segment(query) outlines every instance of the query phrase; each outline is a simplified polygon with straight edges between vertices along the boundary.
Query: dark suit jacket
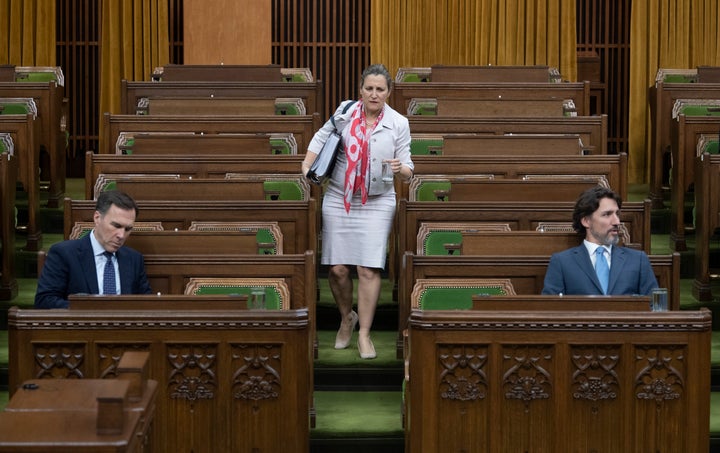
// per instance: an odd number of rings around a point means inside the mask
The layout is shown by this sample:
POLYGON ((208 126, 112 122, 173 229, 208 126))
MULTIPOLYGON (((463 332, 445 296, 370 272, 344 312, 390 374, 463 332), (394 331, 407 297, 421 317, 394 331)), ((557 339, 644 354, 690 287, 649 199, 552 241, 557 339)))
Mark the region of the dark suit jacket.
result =
MULTIPOLYGON (((603 295, 602 289, 586 247, 583 244, 552 255, 546 274, 542 294, 589 295, 603 295)), ((652 289, 659 287, 648 257, 645 252, 618 246, 613 246, 612 252, 608 294, 613 295, 649 295, 652 289)))
MULTIPOLYGON (((39 279, 35 300, 35 308, 67 308, 69 294, 99 294, 95 260, 89 234, 79 239, 64 241, 53 245, 49 250, 39 279)), ((122 247, 116 252, 121 286, 121 294, 148 294, 152 292, 145 272, 143 255, 135 250, 128 247, 122 247)))

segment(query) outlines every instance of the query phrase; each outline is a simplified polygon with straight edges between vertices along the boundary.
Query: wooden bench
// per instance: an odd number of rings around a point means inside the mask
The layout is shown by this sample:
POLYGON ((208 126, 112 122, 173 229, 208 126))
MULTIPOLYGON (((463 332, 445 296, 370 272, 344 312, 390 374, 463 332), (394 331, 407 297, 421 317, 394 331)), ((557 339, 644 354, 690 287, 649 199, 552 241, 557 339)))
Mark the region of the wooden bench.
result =
POLYGON ((293 135, 289 133, 277 133, 273 134, 263 133, 215 134, 146 132, 140 133, 129 133, 121 132, 116 142, 116 154, 134 155, 157 154, 166 155, 170 154, 187 155, 210 154, 214 155, 223 154, 235 155, 242 154, 279 155, 297 155, 297 144, 293 135))
POLYGON ((298 98, 262 98, 240 97, 195 97, 177 96, 167 97, 154 96, 142 98, 134 113, 141 115, 232 115, 236 116, 247 115, 306 115, 306 108, 302 100, 298 98))
POLYGON ((695 160, 695 202, 696 220, 695 243, 695 264, 694 268, 695 276, 692 289, 693 296, 700 301, 711 301, 713 297, 711 289, 710 264, 710 242, 720 224, 720 155, 701 154, 695 160))
MULTIPOLYGON (((604 175, 528 175, 523 178, 499 178, 495 179, 493 175, 420 175, 414 176, 410 183, 408 201, 424 200, 449 202, 464 201, 537 202, 546 201, 574 201, 584 190, 599 185, 609 187, 609 183, 604 175)), ((624 199, 626 194, 618 192, 624 199)))
POLYGON ((670 156, 672 143, 671 132, 671 126, 673 122, 672 111, 677 99, 720 99, 720 83, 670 83, 659 81, 649 89, 649 100, 651 120, 650 167, 650 195, 654 208, 662 207, 663 193, 662 188, 665 182, 669 182, 670 156))
POLYGON ((203 116, 181 115, 120 115, 105 113, 103 120, 103 132, 99 154, 115 154, 117 141, 122 132, 135 134, 145 132, 157 132, 211 134, 235 133, 254 134, 291 133, 297 142, 297 149, 304 153, 315 132, 322 125, 319 114, 280 116, 276 115, 266 116, 223 116, 215 115, 203 116))
MULTIPOLYGON (((301 164, 304 156, 277 155, 264 159, 260 159, 256 156, 208 155, 203 154, 194 156, 184 155, 106 155, 87 152, 85 162, 85 199, 92 199, 96 183, 101 176, 106 180, 133 174, 160 175, 171 173, 179 175, 181 179, 224 179, 228 173, 247 174, 245 175, 262 174, 282 175, 298 179, 301 175, 301 164)), ((312 198, 320 199, 321 191, 320 186, 313 185, 307 187, 312 198)))
POLYGON ((430 81, 435 82, 463 82, 476 83, 485 82, 528 83, 540 83, 553 82, 557 77, 556 72, 548 66, 542 65, 472 65, 465 66, 460 65, 432 65, 430 68, 430 81))
MULTIPOLYGON (((627 154, 587 156, 576 155, 572 156, 536 156, 526 149, 527 154, 521 157, 512 155, 473 155, 459 156, 453 155, 431 156, 413 156, 414 170, 415 177, 434 175, 438 176, 445 175, 450 176, 454 175, 485 174, 493 175, 495 179, 521 179, 526 176, 535 175, 573 175, 602 176, 609 186, 621 194, 627 194, 627 154)), ((407 184, 396 184, 396 190, 399 198, 410 198, 409 192, 411 185, 407 184)))
POLYGON ((404 385, 407 451, 451 451, 514 452, 543 451, 561 453, 584 451, 625 451, 629 449, 649 451, 708 451, 710 408, 710 364, 708 359, 711 337, 710 310, 651 313, 646 310, 613 309, 613 305, 633 304, 632 299, 572 301, 557 297, 488 296, 479 298, 478 308, 467 310, 413 310, 409 315, 408 341, 409 347, 404 385), (503 304, 515 307, 502 310, 503 304), (654 385, 664 389, 656 392, 654 385))
POLYGON ((394 109, 404 114, 409 111, 410 102, 413 98, 418 99, 438 98, 462 100, 498 100, 515 101, 562 100, 573 99, 578 116, 585 116, 590 114, 590 86, 589 82, 539 83, 522 83, 504 82, 490 83, 454 82, 430 82, 422 83, 410 82, 396 82, 393 87, 391 102, 394 109))
MULTIPOLYGON (((37 143, 41 153, 46 153, 49 160, 48 170, 49 190, 48 207, 58 207, 64 195, 66 174, 65 137, 66 119, 63 114, 64 87, 52 81, 50 82, 0 82, 0 97, 20 98, 25 97, 34 99, 38 109, 37 122, 37 143)), ((38 165, 43 162, 40 158, 38 165)))
MULTIPOLYGON (((397 217, 399 246, 401 253, 408 251, 412 252, 418 249, 417 236, 424 224, 432 224, 471 223, 475 224, 504 223, 513 231, 533 231, 547 223, 571 223, 574 202, 487 202, 410 202, 405 199, 400 199, 397 217)), ((620 214, 620 219, 630 238, 632 247, 650 253, 650 220, 651 212, 649 199, 642 202, 624 202, 620 214)))
MULTIPOLYGON (((233 230, 228 224, 225 228, 212 231, 189 230, 135 231, 127 238, 126 245, 146 255, 196 255, 211 254, 217 256, 244 254, 277 255, 283 254, 283 240, 279 227, 272 228, 270 225, 264 228, 259 226, 252 228, 239 226, 233 230), (258 235, 258 229, 266 230, 268 234, 258 235), (271 236, 266 240, 261 238, 266 236, 271 236)), ((303 253, 306 251, 288 250, 287 253, 303 253)))
POLYGON ((268 99, 283 98, 301 98, 308 114, 320 113, 324 102, 323 85, 321 81, 305 82, 259 81, 164 81, 160 83, 154 82, 134 81, 122 80, 121 85, 121 113, 130 114, 135 114, 137 107, 143 103, 143 99, 158 97, 168 98, 173 97, 199 97, 203 98, 216 97, 224 98, 231 97, 264 98, 268 99))
POLYGON ((137 200, 170 200, 178 202, 208 200, 262 200, 282 202, 289 201, 306 201, 311 198, 309 184, 303 176, 264 174, 227 174, 225 179, 183 179, 177 174, 170 173, 163 175, 130 174, 120 175, 100 176, 95 182, 93 193, 97 195, 101 191, 115 189, 125 192, 137 200))
POLYGON ((0 115, 0 132, 9 133, 13 141, 15 152, 15 158, 17 162, 14 167, 16 171, 15 180, 21 183, 27 195, 27 204, 28 216, 26 249, 30 251, 40 250, 42 246, 42 234, 40 224, 40 184, 38 171, 39 165, 39 148, 37 140, 38 124, 31 114, 24 115, 0 115))
POLYGON ((72 308, 65 310, 22 310, 10 308, 9 317, 13 326, 9 333, 9 342, 14 353, 11 359, 9 386, 14 392, 22 382, 39 377, 43 379, 100 378, 115 372, 118 358, 126 351, 147 351, 150 355, 148 378, 158 381, 158 391, 150 444, 141 446, 147 451, 238 451, 249 450, 308 452, 313 385, 311 341, 313 332, 308 309, 274 310, 250 310, 238 307, 237 297, 143 295, 131 296, 75 297, 71 303, 85 302, 85 308, 72 308), (44 369, 38 370, 38 360, 43 363, 44 369), (46 329, 35 329, 36 325, 45 325, 46 329))
POLYGON ((592 146, 583 144, 582 137, 578 134, 518 134, 498 135, 460 133, 456 134, 413 134, 411 146, 412 157, 426 155, 435 156, 476 155, 531 155, 535 156, 546 155, 556 156, 561 155, 585 155, 596 154, 592 146))
POLYGON ((257 65, 232 65, 222 64, 218 65, 188 64, 170 64, 155 68, 151 77, 155 81, 221 81, 236 82, 240 81, 255 82, 279 81, 290 82, 304 81, 311 82, 314 78, 309 68, 284 68, 277 64, 257 65))
POLYGON ((457 117, 461 116, 476 117, 500 117, 521 118, 530 116, 551 117, 566 117, 579 116, 573 100, 557 98, 545 99, 508 99, 501 96, 490 99, 458 99, 441 96, 434 98, 412 98, 409 103, 406 115, 415 115, 446 116, 457 117))
MULTIPOLYGON (((478 255, 444 256, 421 256, 411 252, 404 252, 399 273, 398 306, 399 310, 398 347, 398 358, 402 357, 402 333, 407 327, 407 320, 410 313, 410 295, 417 279, 445 279, 478 278, 509 279, 517 295, 539 295, 544 285, 544 279, 550 256, 534 256, 526 255, 504 256, 478 255)), ((680 254, 676 252, 671 255, 648 255, 659 286, 669 289, 669 306, 671 310, 680 310, 680 254)))
MULTIPOLYGON (((281 202, 221 200, 199 201, 186 201, 179 203, 172 201, 156 201, 138 200, 139 214, 138 219, 144 222, 160 222, 164 230, 188 230, 196 223, 201 222, 205 223, 214 222, 222 223, 239 222, 276 222, 283 236, 283 249, 285 253, 303 253, 307 250, 317 251, 317 202, 313 199, 308 201, 281 202)), ((92 222, 95 209, 95 202, 91 200, 74 200, 67 198, 64 201, 64 238, 69 240, 76 224, 92 222)))
POLYGON ((673 163, 671 173, 672 178, 671 195, 671 225, 670 244, 673 249, 679 251, 688 250, 685 238, 685 223, 684 209, 686 198, 695 182, 694 169, 698 142, 703 134, 717 134, 720 129, 720 116, 709 117, 693 116, 687 116, 680 114, 678 120, 671 123, 672 153, 673 163))
POLYGON ((15 211, 16 185, 18 170, 18 160, 16 155, 5 150, 0 155, 0 282, 0 300, 10 300, 18 295, 18 284, 16 276, 15 257, 15 211))
POLYGON ((593 154, 607 154, 607 140, 608 134, 607 115, 568 117, 533 117, 515 118, 499 117, 495 118, 483 117, 440 117, 416 116, 410 115, 408 119, 412 135, 423 134, 450 134, 467 133, 489 135, 536 134, 568 134, 579 135, 584 145, 593 148, 593 154))

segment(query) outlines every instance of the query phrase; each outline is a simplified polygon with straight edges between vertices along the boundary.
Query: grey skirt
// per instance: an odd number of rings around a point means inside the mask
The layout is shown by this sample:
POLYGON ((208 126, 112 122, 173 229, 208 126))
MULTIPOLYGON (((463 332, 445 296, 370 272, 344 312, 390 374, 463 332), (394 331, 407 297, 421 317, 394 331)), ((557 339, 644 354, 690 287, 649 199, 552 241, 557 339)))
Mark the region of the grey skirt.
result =
POLYGON ((359 265, 372 268, 384 268, 386 262, 388 239, 396 210, 396 196, 392 191, 385 194, 369 197, 363 206, 359 193, 353 197, 349 213, 345 211, 342 194, 329 186, 323 197, 322 212, 322 250, 321 263, 325 265, 343 264, 348 265, 359 265))

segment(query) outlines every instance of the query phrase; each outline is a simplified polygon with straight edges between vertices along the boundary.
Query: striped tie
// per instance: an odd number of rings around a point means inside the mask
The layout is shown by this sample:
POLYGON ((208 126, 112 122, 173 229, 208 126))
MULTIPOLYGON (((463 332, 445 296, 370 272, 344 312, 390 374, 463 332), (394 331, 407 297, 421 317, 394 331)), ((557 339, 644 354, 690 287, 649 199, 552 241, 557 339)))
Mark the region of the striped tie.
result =
POLYGON ((103 283, 103 294, 109 294, 113 295, 117 294, 116 285, 115 269, 112 260, 113 254, 107 251, 102 254, 107 258, 107 260, 104 268, 103 283))
POLYGON ((596 249, 596 263, 595 267, 596 273, 603 290, 603 294, 607 294, 608 287, 609 281, 609 267, 606 259, 604 253, 605 248, 601 246, 596 249))

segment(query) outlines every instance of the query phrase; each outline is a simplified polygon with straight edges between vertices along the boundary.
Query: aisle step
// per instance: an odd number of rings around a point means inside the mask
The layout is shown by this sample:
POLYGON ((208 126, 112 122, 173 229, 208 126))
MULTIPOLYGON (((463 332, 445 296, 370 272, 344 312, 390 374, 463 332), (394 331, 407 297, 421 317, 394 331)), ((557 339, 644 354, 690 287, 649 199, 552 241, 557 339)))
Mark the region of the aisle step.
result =
POLYGON ((360 359, 356 345, 358 331, 354 332, 349 348, 339 350, 334 349, 336 331, 320 330, 318 334, 319 345, 317 358, 314 363, 314 376, 315 390, 345 390, 354 391, 377 390, 387 391, 391 390, 398 391, 402 388, 403 370, 403 362, 397 359, 395 347, 396 331, 373 331, 371 335, 377 354, 375 359, 360 359))
POLYGON ((316 426, 311 432, 310 453, 325 453, 334 452, 353 453, 357 452, 390 453, 402 452, 404 447, 404 435, 402 427, 402 397, 400 391, 390 392, 377 391, 357 392, 321 391, 314 394, 317 413, 316 426))

